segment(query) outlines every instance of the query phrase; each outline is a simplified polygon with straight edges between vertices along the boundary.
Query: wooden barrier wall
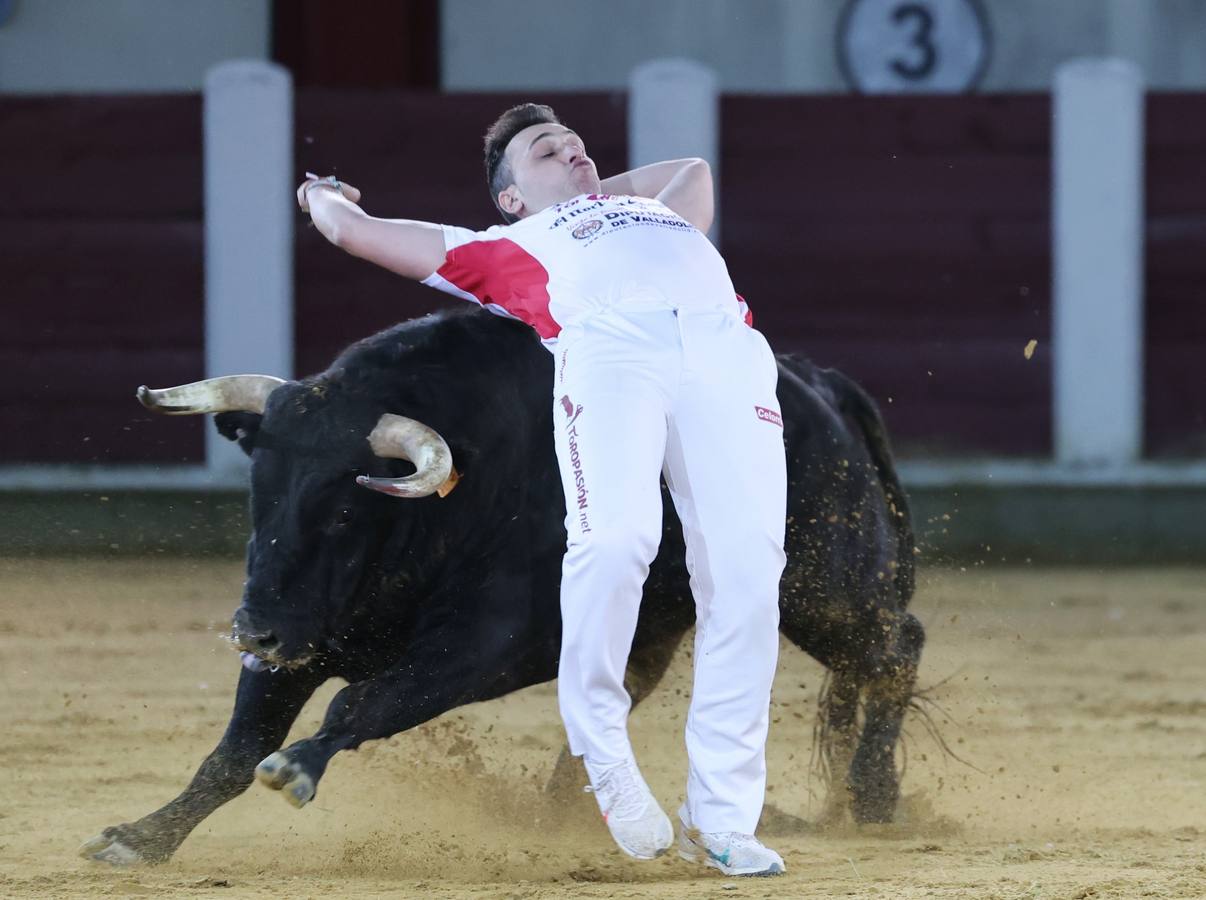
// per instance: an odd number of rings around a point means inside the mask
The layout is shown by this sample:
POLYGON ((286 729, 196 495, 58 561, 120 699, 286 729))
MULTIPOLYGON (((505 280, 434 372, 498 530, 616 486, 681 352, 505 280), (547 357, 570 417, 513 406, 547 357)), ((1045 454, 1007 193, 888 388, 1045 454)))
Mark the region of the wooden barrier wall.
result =
POLYGON ((192 462, 201 458, 203 422, 182 419, 165 428, 143 415, 133 396, 138 384, 191 381, 203 375, 202 341, 203 313, 201 102, 199 95, 143 98, 0 98, 0 168, 10 174, 0 199, 0 462, 192 462))
POLYGON ((1146 366, 1145 401, 1147 453, 1153 456, 1206 457, 1206 175, 1206 94, 1172 93, 1148 97, 1146 197, 1146 366))
MULTIPOLYGON (((722 246, 735 282, 776 349, 802 351, 859 379, 879 399, 898 447, 909 455, 1047 455, 1050 450, 1049 99, 1043 95, 957 98, 725 97, 722 103, 722 246), (1032 338, 1039 348, 1029 361, 1021 351, 1032 338)), ((132 98, 0 98, 0 165, 8 175, 0 204, 0 462, 198 462, 202 453, 201 420, 151 418, 132 400, 136 385, 177 383, 201 377, 203 300, 200 98, 177 96, 132 98)), ((480 135, 494 114, 519 97, 306 89, 297 92, 297 171, 333 172, 362 188, 367 211, 484 227, 496 221, 481 175, 480 135)), ((1206 178, 1206 94, 1148 97, 1147 440, 1151 456, 1206 454, 1206 404, 1201 387, 1206 349, 1206 178)), ((352 259, 332 248, 298 215, 296 364, 302 374, 321 369, 341 347, 371 331, 456 301, 352 259)), ((626 144, 623 95, 566 95, 548 98, 579 132, 605 175, 623 166, 626 144)))

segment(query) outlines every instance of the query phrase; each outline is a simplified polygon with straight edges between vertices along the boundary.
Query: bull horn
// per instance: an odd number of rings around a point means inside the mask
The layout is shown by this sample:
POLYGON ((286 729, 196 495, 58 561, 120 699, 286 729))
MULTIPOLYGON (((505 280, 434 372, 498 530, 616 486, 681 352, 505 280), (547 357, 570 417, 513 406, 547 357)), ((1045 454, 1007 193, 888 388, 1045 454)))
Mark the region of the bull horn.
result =
POLYGON ((150 389, 144 385, 138 388, 137 397, 146 408, 158 413, 170 415, 186 415, 235 411, 244 411, 262 414, 269 394, 277 387, 285 383, 283 379, 265 375, 234 375, 213 378, 179 386, 162 389, 150 389))
POLYGON ((437 492, 442 498, 452 490, 459 478, 453 467, 451 450, 438 432, 416 420, 388 413, 382 415, 368 439, 374 454, 383 458, 403 459, 412 462, 416 468, 415 474, 398 479, 358 476, 356 482, 362 486, 393 496, 408 498, 422 498, 437 492))

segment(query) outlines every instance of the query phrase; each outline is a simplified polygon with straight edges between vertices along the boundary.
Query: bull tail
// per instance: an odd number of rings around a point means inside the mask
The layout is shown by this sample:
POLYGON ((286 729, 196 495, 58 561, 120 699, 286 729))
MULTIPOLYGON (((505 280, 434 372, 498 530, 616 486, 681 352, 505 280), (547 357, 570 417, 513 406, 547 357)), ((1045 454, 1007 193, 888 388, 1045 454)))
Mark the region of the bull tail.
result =
POLYGON ((822 373, 834 392, 840 410, 857 424, 865 440, 891 512, 897 539, 897 566, 894 579, 899 598, 906 605, 913 595, 915 587, 915 538, 907 497, 899 480, 883 419, 874 401, 856 382, 835 369, 825 369, 822 373))

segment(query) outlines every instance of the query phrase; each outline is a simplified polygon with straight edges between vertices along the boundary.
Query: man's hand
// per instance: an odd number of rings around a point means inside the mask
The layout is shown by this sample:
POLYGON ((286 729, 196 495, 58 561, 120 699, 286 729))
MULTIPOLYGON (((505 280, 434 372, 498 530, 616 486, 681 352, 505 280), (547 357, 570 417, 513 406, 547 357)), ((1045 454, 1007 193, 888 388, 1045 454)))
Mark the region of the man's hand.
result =
POLYGON ((707 162, 697 157, 654 163, 601 180, 601 188, 604 193, 632 195, 657 199, 701 231, 706 232, 711 226, 714 214, 714 203, 711 171, 707 162))
POLYGON ((299 207, 305 213, 310 213, 308 194, 309 190, 326 190, 338 193, 354 203, 358 203, 361 197, 361 192, 351 185, 341 182, 333 176, 321 177, 307 171, 305 180, 299 187, 296 194, 299 207))
POLYGON ((310 215, 317 230, 331 243, 353 255, 367 260, 408 278, 422 280, 438 269, 445 261, 444 233, 439 225, 418 221, 374 218, 366 214, 357 204, 362 197, 359 190, 331 176, 323 178, 306 172, 306 178, 296 191, 299 208, 310 215))

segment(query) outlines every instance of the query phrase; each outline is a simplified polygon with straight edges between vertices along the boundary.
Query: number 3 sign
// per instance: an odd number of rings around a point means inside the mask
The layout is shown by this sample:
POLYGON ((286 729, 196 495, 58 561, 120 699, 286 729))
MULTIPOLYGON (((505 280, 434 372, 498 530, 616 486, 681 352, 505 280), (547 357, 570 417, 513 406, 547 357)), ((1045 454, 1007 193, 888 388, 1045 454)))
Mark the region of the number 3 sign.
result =
POLYGON ((987 66, 989 55, 989 28, 979 0, 849 0, 838 24, 839 63, 846 78, 856 90, 866 93, 947 93, 971 90, 979 83, 987 66))

